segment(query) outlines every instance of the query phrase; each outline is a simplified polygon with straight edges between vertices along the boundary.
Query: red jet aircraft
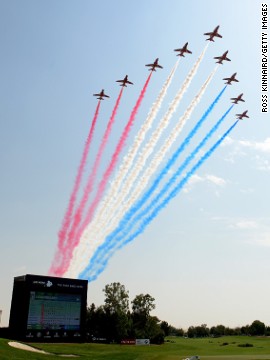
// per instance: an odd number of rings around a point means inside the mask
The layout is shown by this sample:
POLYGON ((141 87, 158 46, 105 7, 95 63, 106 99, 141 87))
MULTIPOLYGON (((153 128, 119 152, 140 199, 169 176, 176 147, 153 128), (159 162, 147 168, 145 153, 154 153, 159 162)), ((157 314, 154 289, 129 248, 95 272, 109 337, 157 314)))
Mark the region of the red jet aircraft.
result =
POLYGON ((147 64, 144 66, 151 67, 149 70, 150 71, 156 71, 156 67, 159 68, 163 68, 162 66, 158 64, 158 62, 159 58, 157 58, 154 62, 153 64, 147 64))
POLYGON ((188 43, 188 42, 181 48, 173 50, 177 52, 179 51, 179 55, 178 53, 177 56, 182 56, 182 57, 186 56, 183 54, 187 53, 191 54, 192 53, 191 51, 187 49, 188 43))
POLYGON ((102 100, 104 100, 104 96, 105 97, 109 98, 109 96, 104 93, 104 89, 101 89, 103 90, 99 93, 95 94, 92 95, 97 97, 97 99, 102 100))
POLYGON ((128 76, 127 74, 123 80, 117 80, 116 82, 122 83, 120 85, 120 86, 125 87, 127 87, 126 83, 127 84, 134 84, 128 80, 128 76))
POLYGON ((223 64, 223 61, 232 61, 227 57, 228 51, 226 51, 223 55, 216 57, 214 57, 214 59, 218 59, 219 60, 215 63, 223 64))
POLYGON ((218 37, 221 38, 223 37, 219 34, 218 33, 219 26, 218 26, 211 32, 205 33, 203 34, 209 36, 209 38, 205 40, 213 41, 214 43, 214 37, 218 37))
POLYGON ((249 116, 247 114, 248 110, 245 111, 241 114, 236 114, 237 118, 240 120, 242 120, 244 117, 249 118, 249 116))

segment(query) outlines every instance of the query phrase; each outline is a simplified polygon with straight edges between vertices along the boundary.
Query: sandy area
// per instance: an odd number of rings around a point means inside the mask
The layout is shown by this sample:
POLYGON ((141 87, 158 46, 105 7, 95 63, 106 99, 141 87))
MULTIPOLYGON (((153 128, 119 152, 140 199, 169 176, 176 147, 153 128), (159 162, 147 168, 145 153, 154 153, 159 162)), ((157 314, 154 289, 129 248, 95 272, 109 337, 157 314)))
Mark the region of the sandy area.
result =
MULTIPOLYGON (((9 344, 9 345, 15 348, 28 351, 39 353, 49 355, 56 355, 54 354, 50 353, 43 350, 38 349, 28 345, 21 343, 13 341, 11 341, 7 343, 9 344)), ((78 357, 78 356, 70 354, 71 355, 66 354, 62 354, 57 356, 64 357, 78 357)))
POLYGON ((11 340, 8 344, 13 347, 20 349, 29 351, 34 352, 45 354, 51 354, 49 353, 38 349, 22 343, 12 341, 11 340))

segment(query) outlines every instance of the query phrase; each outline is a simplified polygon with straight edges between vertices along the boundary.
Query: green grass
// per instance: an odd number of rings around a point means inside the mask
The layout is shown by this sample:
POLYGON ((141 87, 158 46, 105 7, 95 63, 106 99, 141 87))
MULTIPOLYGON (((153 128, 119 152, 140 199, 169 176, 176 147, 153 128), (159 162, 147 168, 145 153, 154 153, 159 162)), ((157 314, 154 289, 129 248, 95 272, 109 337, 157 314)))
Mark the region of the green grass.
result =
POLYGON ((155 345, 147 346, 109 345, 88 343, 82 344, 55 344, 33 343, 30 345, 54 354, 50 355, 39 354, 13 348, 8 345, 8 340, 4 339, 0 339, 0 360, 32 360, 30 359, 38 360, 42 359, 44 360, 65 359, 58 356, 61 354, 72 354, 80 356, 81 359, 102 360, 180 360, 188 356, 195 355, 199 355, 202 360, 270 360, 270 338, 262 337, 233 337, 210 338, 202 339, 188 339, 173 337, 168 337, 164 345, 159 346, 155 345), (251 347, 239 347, 238 345, 247 343, 254 345, 251 347))

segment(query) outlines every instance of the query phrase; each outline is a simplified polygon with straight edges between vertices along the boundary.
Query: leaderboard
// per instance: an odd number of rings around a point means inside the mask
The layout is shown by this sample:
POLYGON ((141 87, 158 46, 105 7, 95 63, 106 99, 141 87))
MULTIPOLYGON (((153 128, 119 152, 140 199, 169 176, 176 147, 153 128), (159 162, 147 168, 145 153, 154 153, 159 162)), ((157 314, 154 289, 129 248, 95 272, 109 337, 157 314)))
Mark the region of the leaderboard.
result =
POLYGON ((9 327, 12 337, 19 340, 44 341, 63 341, 67 342, 78 341, 84 341, 85 335, 86 310, 87 306, 87 290, 88 284, 87 280, 82 280, 28 274, 14 278, 13 290, 10 315, 9 327))
POLYGON ((36 329, 41 330, 45 329, 50 330, 80 330, 81 302, 81 295, 79 294, 46 293, 46 292, 31 291, 30 294, 29 310, 28 314, 27 329, 30 330, 36 329))

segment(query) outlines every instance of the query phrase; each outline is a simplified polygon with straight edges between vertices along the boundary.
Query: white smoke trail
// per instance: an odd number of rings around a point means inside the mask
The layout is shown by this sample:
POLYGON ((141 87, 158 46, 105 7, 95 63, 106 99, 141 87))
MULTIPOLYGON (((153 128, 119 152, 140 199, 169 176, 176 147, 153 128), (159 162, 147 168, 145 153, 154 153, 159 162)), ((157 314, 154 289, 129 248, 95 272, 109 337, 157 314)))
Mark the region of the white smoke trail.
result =
MULTIPOLYGON (((124 199, 129 197, 129 196, 133 191, 132 187, 136 182, 143 170, 147 162, 147 160, 153 152, 159 140, 169 124, 170 120, 177 108, 184 94, 187 90, 191 82, 194 77, 203 58, 206 48, 205 48, 194 65, 169 107, 165 115, 160 121, 158 126, 145 146, 140 155, 136 163, 134 164, 130 173, 122 188, 122 191, 117 194, 117 200, 120 204, 125 203, 124 199)), ((113 218, 120 218, 115 211, 113 218)), ((148 164, 147 166, 146 172, 148 169, 148 164)))
POLYGON ((114 220, 106 230, 107 235, 113 231, 125 213, 126 213, 139 197, 147 186, 151 178, 154 174, 173 144, 176 140, 185 124, 190 117, 195 108, 198 104, 216 72, 217 66, 209 76, 203 85, 198 93, 194 98, 185 112, 178 122, 161 148, 147 167, 143 175, 137 183, 135 188, 132 192, 130 196, 121 208, 121 211, 116 214, 114 212, 114 220))
POLYGON ((137 183, 135 188, 126 202, 122 204, 120 211, 116 214, 114 213, 113 220, 110 225, 106 227, 106 235, 102 237, 104 238, 113 231, 121 219, 143 192, 152 176, 156 171, 162 161, 167 153, 170 149, 174 142, 177 138, 186 122, 190 117, 195 108, 198 104, 216 72, 217 66, 209 76, 205 82, 202 86, 198 93, 194 98, 185 112, 178 122, 161 148, 147 167, 143 175, 137 183))
MULTIPOLYGON (((184 124, 191 114, 196 105, 203 94, 214 73, 210 75, 199 93, 195 98, 185 113, 181 121, 176 125, 169 138, 147 168, 144 174, 136 186, 135 190, 130 191, 132 187, 142 171, 148 158, 154 150, 155 147, 163 132, 167 127, 171 118, 184 94, 195 75, 206 51, 207 45, 192 68, 178 92, 169 107, 165 115, 161 120, 157 128, 144 148, 135 164, 130 162, 132 169, 122 187, 120 182, 116 182, 116 188, 112 183, 112 191, 110 191, 110 196, 107 196, 108 202, 105 199, 102 215, 106 209, 106 214, 110 217, 110 221, 106 217, 99 217, 98 222, 95 218, 94 230, 91 223, 83 234, 79 244, 74 253, 75 255, 70 267, 66 276, 71 276, 75 273, 77 274, 82 271, 96 247, 102 243, 107 235, 114 229, 123 215, 140 195, 149 182, 150 178, 154 173, 165 155, 177 137, 184 124), (91 243, 88 241, 91 236, 91 243), (128 199, 129 192, 131 194, 128 199), (121 191, 116 191, 121 188, 121 191), (128 200, 124 201, 125 197, 128 200)), ((118 174, 118 179, 124 179, 120 169, 120 174, 118 174)))
MULTIPOLYGON (((118 188, 118 189, 122 191, 117 191, 117 189, 114 189, 114 198, 111 197, 109 203, 106 208, 108 215, 115 225, 115 219, 119 219, 118 212, 122 213, 121 207, 126 203, 125 199, 128 199, 130 193, 134 193, 133 192, 132 188, 142 172, 148 159, 154 150, 157 144, 163 133, 167 127, 172 116, 177 109, 177 107, 195 75, 206 51, 207 45, 196 61, 176 95, 163 118, 160 121, 156 129, 143 149, 140 154, 136 162, 132 163, 132 167, 130 167, 130 172, 124 182, 118 188)), ((104 222, 100 223, 100 227, 101 231, 107 233, 106 227, 111 227, 110 222, 106 218, 104 222)), ((103 237, 102 233, 100 237, 103 237)))
MULTIPOLYGON (((104 221, 104 216, 106 216, 108 212, 108 208, 111 208, 117 198, 116 195, 119 191, 124 179, 127 175, 130 169, 142 143, 145 138, 147 133, 151 128, 161 106, 171 82, 179 64, 179 58, 169 75, 164 84, 156 100, 153 104, 150 110, 146 120, 141 127, 141 128, 128 152, 127 156, 125 156, 118 172, 105 198, 101 203, 96 212, 96 214, 93 220, 87 229, 87 236, 82 235, 82 238, 86 239, 87 243, 89 240, 89 234, 96 234, 101 227, 101 225, 104 221)), ((83 260, 79 257, 81 256, 79 249, 80 245, 76 248, 75 248, 73 257, 71 261, 70 268, 65 274, 73 274, 73 265, 76 265, 77 259, 83 260)), ((93 242, 91 244, 87 244, 91 247, 96 247, 93 242)))
POLYGON ((179 64, 179 59, 178 59, 167 79, 164 84, 156 100, 153 104, 147 117, 145 122, 142 125, 136 137, 127 154, 124 158, 115 179, 113 181, 107 195, 104 200, 103 205, 94 222, 102 229, 103 224, 102 219, 105 212, 111 215, 110 209, 114 208, 116 201, 118 204, 118 200, 117 196, 120 191, 123 184, 127 175, 129 178, 129 172, 133 165, 134 160, 138 152, 140 147, 144 140, 148 132, 151 128, 161 106, 170 84, 173 78, 175 72, 179 64))

